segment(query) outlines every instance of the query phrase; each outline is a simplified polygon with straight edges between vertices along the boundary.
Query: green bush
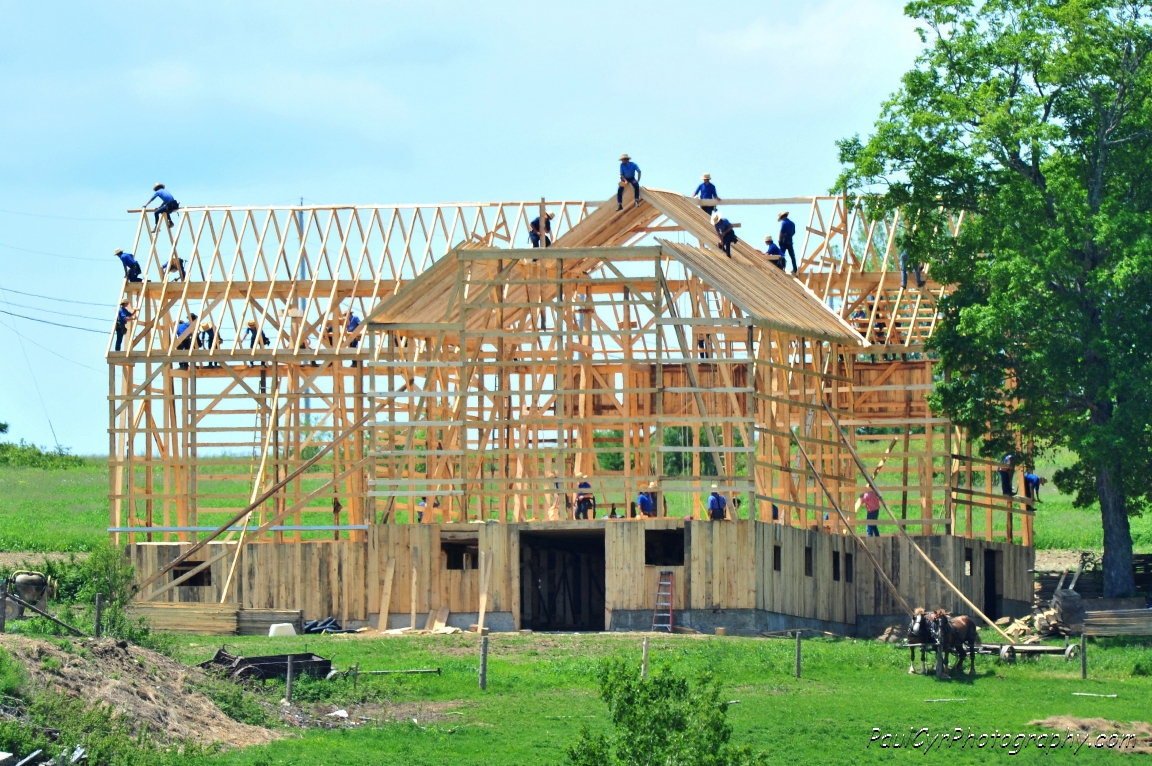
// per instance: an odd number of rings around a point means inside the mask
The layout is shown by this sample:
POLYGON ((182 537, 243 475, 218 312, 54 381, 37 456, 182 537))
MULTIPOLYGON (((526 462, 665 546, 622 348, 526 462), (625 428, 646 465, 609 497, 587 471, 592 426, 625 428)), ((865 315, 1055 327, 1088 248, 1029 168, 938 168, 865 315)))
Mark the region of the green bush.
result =
POLYGON ((763 754, 753 753, 749 746, 735 747, 730 742, 732 730, 726 719, 728 704, 720 699, 720 685, 710 673, 702 673, 694 683, 665 665, 648 680, 641 680, 639 668, 620 659, 610 658, 602 662, 599 672, 600 698, 607 703, 614 730, 612 734, 594 733, 583 726, 578 742, 567 748, 568 760, 576 766, 638 766, 642 764, 708 764, 712 766, 744 766, 767 762, 763 754))
POLYGON ((75 468, 83 466, 85 461, 81 457, 69 454, 68 450, 58 446, 53 450, 46 450, 33 444, 28 444, 22 440, 18 443, 0 442, 0 466, 48 469, 64 469, 75 468))

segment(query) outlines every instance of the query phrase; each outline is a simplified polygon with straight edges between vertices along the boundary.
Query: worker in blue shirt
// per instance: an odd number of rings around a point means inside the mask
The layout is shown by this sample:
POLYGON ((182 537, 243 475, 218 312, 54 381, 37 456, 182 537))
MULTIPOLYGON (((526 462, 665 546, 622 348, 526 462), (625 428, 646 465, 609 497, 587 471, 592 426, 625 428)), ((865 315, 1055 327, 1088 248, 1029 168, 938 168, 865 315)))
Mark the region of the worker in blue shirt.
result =
POLYGON ((579 483, 576 498, 576 508, 575 519, 595 519, 595 515, 596 503, 594 494, 591 490, 591 485, 586 480, 587 476, 581 473, 576 476, 584 480, 579 483))
POLYGON ((714 211, 711 216, 711 220, 720 239, 717 244, 725 253, 731 259, 731 246, 738 241, 733 225, 725 218, 721 217, 720 213, 714 211))
POLYGON ((623 210, 623 197, 625 187, 630 184, 634 190, 634 198, 635 206, 639 206, 641 199, 640 185, 641 171, 638 165, 632 161, 629 155, 625 153, 620 158, 620 180, 617 192, 617 211, 623 210))
MULTIPOLYGON (((346 329, 347 334, 351 336, 361 324, 361 320, 354 312, 350 311, 348 317, 346 329)), ((359 337, 357 334, 350 342, 350 346, 354 348, 359 346, 359 337)))
MULTIPOLYGON (((530 222, 530 226, 529 237, 532 249, 541 247, 540 227, 540 217, 538 216, 530 222)), ((551 241, 550 237, 551 231, 551 221, 554 217, 553 213, 549 212, 545 214, 545 221, 544 225, 545 233, 545 247, 551 246, 551 241)))
POLYGON ((899 263, 901 270, 901 287, 907 289, 908 271, 910 264, 913 268, 917 287, 921 288, 925 286, 925 281, 922 275, 922 264, 914 261, 910 262, 906 249, 901 249, 899 253, 899 263))
POLYGON ((132 253, 126 253, 121 249, 117 249, 114 254, 122 263, 124 270, 125 276, 128 282, 137 283, 142 282, 140 265, 132 253))
MULTIPOLYGON (((721 201, 718 195, 716 188, 711 182, 711 178, 710 174, 706 173, 702 175, 702 181, 695 190, 693 197, 703 200, 712 200, 721 201)), ((701 210, 710 217, 715 210, 715 206, 705 206, 701 205, 701 210)))
POLYGON ((266 334, 258 328, 258 323, 254 320, 248 320, 245 331, 241 339, 241 346, 247 341, 250 349, 254 349, 258 343, 262 349, 269 346, 270 342, 266 334))
POLYGON ((1028 472, 1023 475, 1024 485, 1024 491, 1027 498, 1039 500, 1039 494, 1040 486, 1047 483, 1047 479, 1036 475, 1034 473, 1028 472))
POLYGON ((789 214, 786 210, 778 216, 778 221, 780 221, 779 248, 791 258, 792 268, 794 275, 798 271, 796 258, 794 250, 793 240, 796 230, 795 224, 788 218, 789 214))
POLYGON ((1002 494, 1009 496, 1015 495, 1015 491, 1012 486, 1012 481, 1015 469, 1015 456, 1012 454, 1007 454, 1003 458, 997 470, 1000 476, 1002 488, 1002 494))
POLYGON ((711 495, 708 500, 707 508, 710 520, 715 521, 722 521, 726 519, 726 511, 727 501, 718 491, 718 485, 713 483, 711 495))
POLYGON ((160 199, 161 203, 158 207, 153 210, 155 218, 155 227, 158 231, 160 216, 164 215, 167 226, 170 230, 172 226, 171 214, 175 212, 179 209, 179 204, 170 193, 166 190, 165 185, 161 183, 154 184, 154 193, 150 199, 145 204, 145 209, 154 199, 160 199))
MULTIPOLYGON (((189 350, 192 348, 193 336, 197 336, 196 339, 198 349, 200 345, 198 333, 190 330, 196 323, 198 318, 196 314, 190 314, 190 320, 182 320, 176 325, 177 350, 189 350)), ((188 369, 188 362, 180 362, 180 369, 188 369)))
POLYGON ((786 260, 783 252, 778 245, 776 245, 771 235, 766 235, 765 240, 766 248, 764 252, 770 262, 783 271, 786 265, 786 260))
POLYGON ((640 512, 644 517, 657 517, 656 494, 654 490, 658 487, 656 482, 649 482, 649 491, 640 493, 637 500, 637 504, 640 512))
POLYGON ((129 308, 129 300, 125 299, 120 302, 117 314, 115 326, 115 342, 114 351, 121 351, 122 341, 127 329, 128 322, 135 318, 137 311, 129 308))

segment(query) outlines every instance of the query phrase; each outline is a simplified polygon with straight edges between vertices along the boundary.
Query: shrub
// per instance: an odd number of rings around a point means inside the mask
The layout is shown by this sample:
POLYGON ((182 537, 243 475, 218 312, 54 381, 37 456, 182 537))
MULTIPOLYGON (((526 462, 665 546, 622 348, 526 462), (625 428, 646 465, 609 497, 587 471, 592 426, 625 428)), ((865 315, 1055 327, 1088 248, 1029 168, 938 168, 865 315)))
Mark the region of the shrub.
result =
POLYGON ((66 469, 84 466, 84 458, 69 454, 68 449, 57 446, 54 450, 46 450, 33 444, 28 444, 22 440, 18 443, 0 442, 0 466, 47 469, 66 469))
POLYGON ((607 705, 614 730, 612 734, 594 733, 583 726, 578 742, 567 748, 568 760, 576 766, 629 766, 658 763, 709 764, 713 766, 745 766, 767 762, 762 754, 753 753, 748 745, 739 748, 731 745, 731 726, 726 722, 727 703, 720 700, 720 684, 707 672, 693 682, 674 672, 669 665, 663 666, 647 681, 641 679, 638 667, 619 659, 609 658, 602 662, 599 673, 600 697, 607 705))

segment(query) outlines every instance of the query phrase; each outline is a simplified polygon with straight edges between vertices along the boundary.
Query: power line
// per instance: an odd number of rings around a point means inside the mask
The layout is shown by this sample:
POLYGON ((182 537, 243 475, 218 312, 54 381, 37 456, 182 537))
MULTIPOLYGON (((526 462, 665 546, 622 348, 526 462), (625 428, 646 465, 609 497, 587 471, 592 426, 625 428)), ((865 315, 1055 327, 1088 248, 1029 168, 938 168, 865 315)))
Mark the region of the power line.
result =
POLYGON ((4 209, 0 209, 0 213, 22 216, 56 220, 88 221, 111 222, 123 223, 124 219, 91 218, 55 216, 24 212, 4 209))
POLYGON ((80 301, 75 300, 42 295, 29 293, 8 288, 0 288, 6 291, 26 296, 39 298, 67 303, 72 303, 80 305, 85 305, 96 306, 104 308, 112 308, 111 304, 80 301))
POLYGON ((108 259, 100 259, 66 255, 24 248, 0 243, 0 247, 35 254, 72 260, 99 262, 106 262, 108 259))
POLYGON ((56 326, 66 328, 84 331, 105 335, 108 334, 104 331, 96 330, 52 322, 22 315, 0 309, 0 313, 32 321, 56 326))
POLYGON ((5 300, 5 304, 10 307, 17 307, 27 309, 50 312, 57 316, 61 316, 79 318, 100 322, 105 322, 107 318, 99 318, 83 315, 79 315, 63 312, 59 312, 55 310, 15 303, 5 300))
POLYGON ((27 341, 37 347, 65 361, 95 372, 100 372, 100 370, 76 361, 60 354, 49 347, 39 344, 34 340, 25 336, 13 327, 1 321, 0 325, 14 334, 19 338, 27 341))

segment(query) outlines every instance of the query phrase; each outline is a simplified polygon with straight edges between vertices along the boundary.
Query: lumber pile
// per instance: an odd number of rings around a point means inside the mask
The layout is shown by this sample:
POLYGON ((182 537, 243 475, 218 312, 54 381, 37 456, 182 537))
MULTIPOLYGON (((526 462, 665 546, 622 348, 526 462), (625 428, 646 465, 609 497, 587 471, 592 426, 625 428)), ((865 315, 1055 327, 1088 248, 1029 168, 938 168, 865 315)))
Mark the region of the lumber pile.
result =
POLYGON ((138 603, 130 606, 129 613, 133 618, 144 618, 153 630, 175 633, 203 635, 267 635, 270 625, 274 623, 292 623, 299 634, 303 632, 303 611, 297 610, 253 609, 237 609, 236 605, 203 603, 138 603))
POLYGON ((136 603, 128 610, 131 617, 145 619, 152 629, 160 631, 185 634, 216 635, 235 635, 237 631, 237 610, 235 605, 224 605, 205 603, 136 603))

